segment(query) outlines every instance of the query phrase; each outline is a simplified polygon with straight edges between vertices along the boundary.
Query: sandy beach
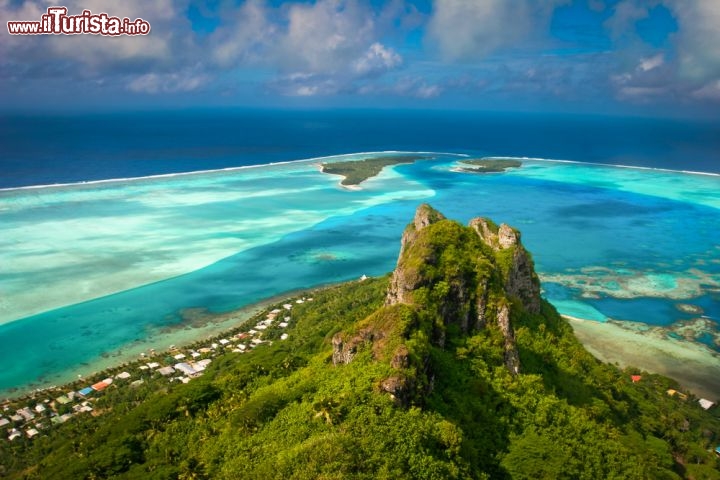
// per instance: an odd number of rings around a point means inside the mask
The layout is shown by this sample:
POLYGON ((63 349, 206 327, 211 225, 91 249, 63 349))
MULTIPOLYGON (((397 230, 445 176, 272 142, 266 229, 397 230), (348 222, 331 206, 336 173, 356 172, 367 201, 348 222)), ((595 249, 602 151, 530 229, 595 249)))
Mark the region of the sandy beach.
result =
POLYGON ((616 363, 622 367, 634 366, 651 373, 661 374, 676 380, 697 396, 715 401, 720 399, 720 355, 699 344, 670 338, 653 330, 643 332, 613 321, 599 322, 564 316, 571 324, 577 337, 592 354, 602 361, 610 363, 616 363))

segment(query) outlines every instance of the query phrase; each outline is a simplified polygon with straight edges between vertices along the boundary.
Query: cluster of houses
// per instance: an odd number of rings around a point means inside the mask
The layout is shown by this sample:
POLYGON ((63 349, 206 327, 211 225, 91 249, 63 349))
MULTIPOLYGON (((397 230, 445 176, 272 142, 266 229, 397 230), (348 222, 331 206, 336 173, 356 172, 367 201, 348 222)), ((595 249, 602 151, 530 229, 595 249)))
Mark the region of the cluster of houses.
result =
MULTIPOLYGON (((162 363, 156 360, 155 350, 150 350, 150 357, 143 353, 140 361, 127 366, 127 370, 88 385, 78 390, 68 391, 54 398, 46 398, 42 400, 30 399, 20 408, 12 408, 9 402, 0 407, 0 429, 6 430, 8 440, 12 441, 23 437, 32 438, 40 434, 42 430, 65 422, 78 414, 94 413, 92 401, 105 390, 112 386, 116 388, 137 387, 145 382, 144 377, 156 373, 173 381, 187 383, 194 378, 201 376, 216 354, 228 352, 243 353, 269 340, 262 339, 265 333, 269 328, 285 329, 289 326, 292 303, 286 303, 280 308, 276 308, 266 313, 265 317, 249 329, 228 337, 213 340, 211 344, 195 349, 191 348, 181 349, 171 346, 167 356, 162 363)), ((314 300, 311 298, 301 298, 294 301, 299 304, 314 300)), ((279 337, 282 341, 288 338, 288 334, 283 332, 279 337)))

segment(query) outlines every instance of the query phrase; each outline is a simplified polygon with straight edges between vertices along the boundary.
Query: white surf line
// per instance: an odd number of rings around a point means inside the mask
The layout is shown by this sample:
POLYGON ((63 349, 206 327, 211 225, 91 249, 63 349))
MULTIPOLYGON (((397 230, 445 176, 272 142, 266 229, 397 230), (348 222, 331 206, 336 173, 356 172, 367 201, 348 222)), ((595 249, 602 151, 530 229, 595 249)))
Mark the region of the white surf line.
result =
POLYGON ((497 160, 503 159, 522 160, 559 163, 563 163, 596 166, 610 167, 631 169, 655 171, 670 173, 679 173, 693 175, 698 175, 716 177, 720 177, 720 173, 718 173, 684 170, 679 170, 664 168, 627 165, 592 162, 586 162, 574 160, 566 160, 531 157, 501 156, 487 156, 482 158, 497 160))
POLYGON ((470 155, 447 152, 413 151, 401 151, 390 150, 386 151, 362 152, 332 155, 302 159, 232 167, 184 172, 180 172, 133 177, 106 179, 50 184, 0 188, 0 192, 4 192, 22 190, 30 190, 50 188, 72 187, 88 185, 125 182, 169 178, 192 175, 216 173, 229 172, 280 165, 297 164, 305 162, 315 162, 328 159, 362 155, 393 154, 400 154, 409 155, 413 154, 434 155, 462 156, 466 157, 470 155))

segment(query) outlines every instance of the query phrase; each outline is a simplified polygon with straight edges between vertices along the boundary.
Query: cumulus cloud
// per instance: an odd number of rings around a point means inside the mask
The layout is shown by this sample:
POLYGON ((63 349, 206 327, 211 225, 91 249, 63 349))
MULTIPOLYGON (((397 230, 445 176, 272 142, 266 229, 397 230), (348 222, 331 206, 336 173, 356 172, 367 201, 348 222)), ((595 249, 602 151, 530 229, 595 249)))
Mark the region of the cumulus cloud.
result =
POLYGON ((716 101, 715 88, 720 78, 720 3, 716 0, 656 0, 649 2, 637 0, 623 0, 614 7, 612 16, 604 23, 617 42, 622 42, 616 53, 619 69, 610 76, 619 99, 644 102, 661 98, 687 101, 700 99, 716 101), (635 26, 637 21, 649 17, 650 9, 660 5, 666 7, 678 22, 678 31, 672 34, 670 56, 663 52, 653 52, 653 47, 643 42, 637 34, 635 26))
POLYGON ((720 77, 720 2, 716 0, 668 0, 668 6, 674 13, 680 25, 680 29, 676 37, 676 41, 680 62, 680 74, 685 78, 705 82, 712 82, 720 77))
POLYGON ((333 72, 347 67, 363 54, 367 47, 374 42, 376 35, 374 17, 369 7, 354 0, 320 0, 313 4, 291 4, 287 14, 288 28, 280 38, 278 54, 282 57, 282 67, 286 69, 308 71, 319 73, 333 72))
POLYGON ((659 99, 668 99, 681 96, 682 92, 673 80, 672 66, 665 64, 664 55, 658 54, 651 57, 640 59, 633 70, 611 75, 611 81, 616 90, 616 96, 620 99, 640 103, 645 103, 659 99))
POLYGON ((288 96, 316 96, 355 92, 360 88, 359 83, 371 81, 401 67, 403 60, 400 54, 379 40, 383 33, 381 26, 387 23, 388 9, 376 13, 368 4, 354 0, 318 0, 311 4, 293 3, 274 10, 258 0, 250 0, 211 36, 210 44, 214 52, 212 57, 223 66, 228 66, 234 62, 243 62, 276 71, 277 76, 266 83, 268 90, 288 96))
POLYGON ((653 5, 646 1, 640 2, 637 0, 623 0, 613 7, 613 14, 605 21, 605 26, 616 40, 623 37, 630 36, 636 36, 635 22, 648 17, 650 9, 653 5))
POLYGON ((437 0, 428 27, 429 39, 435 44, 446 59, 453 60, 476 60, 484 57, 493 52, 506 47, 515 47, 526 40, 539 38, 538 34, 546 29, 554 8, 569 1, 565 0, 517 0, 510 2, 506 0, 437 0))
POLYGON ((664 53, 659 53, 649 58, 642 58, 637 68, 639 70, 644 72, 652 70, 661 66, 664 64, 664 53))
POLYGON ((243 64, 260 62, 265 59, 269 48, 276 40, 278 30, 271 20, 269 10, 262 0, 249 0, 237 9, 232 9, 225 13, 225 20, 222 26, 215 31, 210 39, 209 46, 214 60, 220 67, 227 68, 243 64))
MULTIPOLYGON (((68 0, 62 4, 68 8, 68 14, 77 15, 86 9, 96 13, 104 13, 122 18, 126 17, 132 20, 142 18, 151 23, 152 31, 150 35, 113 37, 94 35, 2 36, 0 42, 5 57, 11 61, 27 61, 28 56, 37 61, 64 59, 78 64, 90 69, 102 69, 117 63, 129 64, 133 62, 152 61, 161 62, 179 52, 183 47, 185 35, 190 32, 189 24, 184 14, 186 6, 182 1, 162 0, 127 0, 110 5, 104 0, 68 0)), ((18 3, 7 0, 0 0, 0 16, 5 20, 39 20, 48 7, 58 3, 45 0, 26 0, 18 3)))
POLYGON ((388 48, 375 41, 368 49, 365 54, 356 60, 353 65, 354 70, 361 75, 372 75, 386 72, 395 68, 402 64, 402 57, 392 49, 388 48))

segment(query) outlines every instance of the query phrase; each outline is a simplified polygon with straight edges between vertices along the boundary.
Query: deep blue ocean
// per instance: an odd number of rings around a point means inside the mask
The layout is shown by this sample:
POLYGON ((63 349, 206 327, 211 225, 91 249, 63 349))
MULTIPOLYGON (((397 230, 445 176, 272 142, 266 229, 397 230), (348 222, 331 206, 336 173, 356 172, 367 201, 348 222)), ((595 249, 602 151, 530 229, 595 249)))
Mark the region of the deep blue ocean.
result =
POLYGON ((132 177, 223 168, 355 152, 397 150, 415 151, 472 152, 484 155, 537 157, 720 173, 720 121, 713 122, 569 115, 481 113, 457 111, 273 111, 242 110, 192 110, 177 111, 49 116, 0 116, 0 188, 132 177))

